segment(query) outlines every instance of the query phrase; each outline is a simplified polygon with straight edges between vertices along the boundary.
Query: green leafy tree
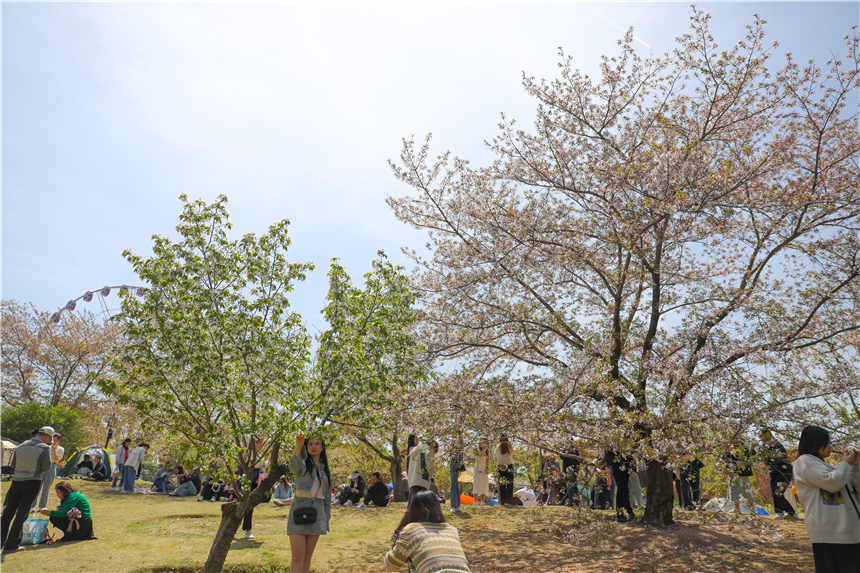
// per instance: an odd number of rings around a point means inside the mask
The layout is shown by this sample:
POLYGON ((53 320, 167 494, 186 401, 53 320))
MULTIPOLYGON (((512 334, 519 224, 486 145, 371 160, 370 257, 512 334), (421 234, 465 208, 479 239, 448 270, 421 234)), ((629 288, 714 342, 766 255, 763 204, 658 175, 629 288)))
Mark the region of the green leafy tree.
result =
POLYGON ((288 469, 278 460, 281 438, 302 430, 306 434, 321 431, 335 417, 357 426, 371 424, 379 415, 371 406, 389 401, 410 379, 422 372, 411 357, 421 349, 401 331, 414 320, 410 308, 414 299, 400 270, 384 260, 375 262, 364 289, 355 288, 342 268, 334 262, 330 273, 331 287, 324 315, 332 327, 318 337, 316 360, 311 361, 311 340, 298 314, 290 311, 288 293, 314 266, 310 263, 288 263, 285 254, 290 244, 287 219, 274 224, 260 238, 250 233, 235 241, 227 237, 231 226, 224 196, 211 204, 181 196, 184 206, 177 229, 179 241, 155 235, 152 256, 147 259, 128 251, 123 254, 149 288, 142 298, 126 297, 117 320, 122 323, 128 340, 114 366, 118 380, 103 380, 101 388, 140 413, 144 426, 189 444, 202 462, 217 461, 223 472, 239 490, 237 501, 222 505, 222 519, 203 572, 220 572, 242 518, 265 498, 265 493, 288 469), (268 463, 271 472, 253 492, 237 470, 250 477, 256 465, 268 463))
POLYGON ((30 438, 33 429, 49 425, 62 434, 62 444, 69 455, 79 447, 86 446, 86 438, 80 428, 79 412, 62 405, 51 406, 34 401, 27 401, 16 407, 8 407, 0 410, 0 424, 4 437, 20 443, 30 438))
POLYGON ((320 414, 320 399, 309 386, 310 340, 298 314, 291 311, 287 295, 314 265, 288 262, 285 255, 290 243, 287 219, 273 224, 263 236, 248 234, 236 240, 227 237, 231 228, 224 195, 211 205, 199 200, 190 202, 184 194, 177 241, 157 235, 153 237, 153 256, 146 258, 127 250, 123 253, 141 279, 149 286, 142 298, 124 297, 121 313, 114 318, 124 326, 128 339, 114 365, 117 380, 102 380, 102 388, 141 414, 144 429, 150 428, 190 443, 202 459, 218 460, 224 474, 238 487, 238 501, 223 506, 222 520, 204 571, 220 571, 233 538, 244 515, 263 500, 264 491, 287 470, 278 460, 279 438, 308 424, 320 414), (272 473, 253 493, 236 471, 251 476, 256 465, 272 459, 272 473))

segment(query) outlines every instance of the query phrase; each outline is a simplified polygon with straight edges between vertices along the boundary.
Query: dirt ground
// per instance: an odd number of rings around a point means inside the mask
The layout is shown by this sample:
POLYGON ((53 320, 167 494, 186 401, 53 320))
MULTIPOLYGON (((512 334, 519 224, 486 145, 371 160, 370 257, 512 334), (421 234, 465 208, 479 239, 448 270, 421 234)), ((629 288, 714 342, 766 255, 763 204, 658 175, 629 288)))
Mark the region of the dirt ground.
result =
POLYGON ((814 573, 812 553, 802 520, 790 521, 770 517, 732 516, 725 514, 695 514, 691 512, 677 512, 677 525, 659 530, 632 524, 615 524, 610 515, 593 512, 571 518, 553 507, 537 520, 509 520, 500 524, 482 523, 478 528, 458 524, 465 545, 471 548, 468 554, 472 570, 478 573, 525 571, 537 573, 578 573, 582 572, 619 573, 728 573, 745 572, 814 573))

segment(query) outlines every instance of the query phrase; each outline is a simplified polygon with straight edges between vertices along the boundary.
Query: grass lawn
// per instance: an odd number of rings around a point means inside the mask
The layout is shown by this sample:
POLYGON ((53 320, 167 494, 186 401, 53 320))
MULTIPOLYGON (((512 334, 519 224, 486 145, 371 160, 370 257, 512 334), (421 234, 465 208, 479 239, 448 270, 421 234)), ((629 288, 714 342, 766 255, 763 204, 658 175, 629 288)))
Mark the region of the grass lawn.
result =
MULTIPOLYGON (((609 513, 561 508, 510 508, 465 506, 462 514, 448 518, 458 528, 473 571, 478 572, 657 572, 680 573, 713 572, 813 572, 812 552, 802 521, 788 522, 772 518, 736 517, 709 514, 699 517, 691 512, 676 512, 679 524, 663 531, 612 522, 609 513)), ((110 491, 109 484, 76 480, 72 483, 91 501, 97 540, 54 545, 29 546, 25 552, 3 556, 2 573, 93 573, 195 571, 204 563, 220 518, 220 504, 158 495, 130 495, 110 491)), ((321 539, 314 557, 313 571, 347 573, 381 571, 381 558, 390 546, 388 539, 401 515, 405 504, 395 504, 393 508, 333 508, 331 533, 321 539)), ((228 570, 238 573, 272 573, 288 571, 290 553, 286 527, 287 509, 268 506, 257 507, 254 517, 254 540, 244 540, 240 530, 227 559, 228 570)), ((4 482, 0 490, 4 496, 9 483, 4 482)), ((59 503, 52 493, 50 506, 59 503)))

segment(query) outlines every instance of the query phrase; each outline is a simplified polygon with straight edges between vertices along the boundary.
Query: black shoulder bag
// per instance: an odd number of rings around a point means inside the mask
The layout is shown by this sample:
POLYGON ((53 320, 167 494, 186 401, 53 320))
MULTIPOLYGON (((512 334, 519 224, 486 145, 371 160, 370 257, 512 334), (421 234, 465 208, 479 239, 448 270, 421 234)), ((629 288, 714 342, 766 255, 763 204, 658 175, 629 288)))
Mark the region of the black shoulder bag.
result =
POLYGON ((308 508, 295 509, 293 515, 294 524, 301 525, 314 524, 316 521, 319 513, 315 507, 306 507, 308 508))

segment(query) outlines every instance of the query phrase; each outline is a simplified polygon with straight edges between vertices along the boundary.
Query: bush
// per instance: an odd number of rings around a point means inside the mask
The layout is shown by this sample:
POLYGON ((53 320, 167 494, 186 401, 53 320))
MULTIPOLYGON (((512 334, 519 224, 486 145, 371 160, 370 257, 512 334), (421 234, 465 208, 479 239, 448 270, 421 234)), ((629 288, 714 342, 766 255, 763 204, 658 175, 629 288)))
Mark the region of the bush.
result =
POLYGON ((65 449, 67 456, 81 446, 90 445, 84 443, 86 438, 80 430, 79 419, 80 411, 70 409, 64 406, 47 406, 34 401, 30 401, 18 407, 12 408, 4 408, 0 413, 0 425, 4 437, 20 443, 29 439, 33 430, 49 425, 62 434, 61 444, 65 449))

